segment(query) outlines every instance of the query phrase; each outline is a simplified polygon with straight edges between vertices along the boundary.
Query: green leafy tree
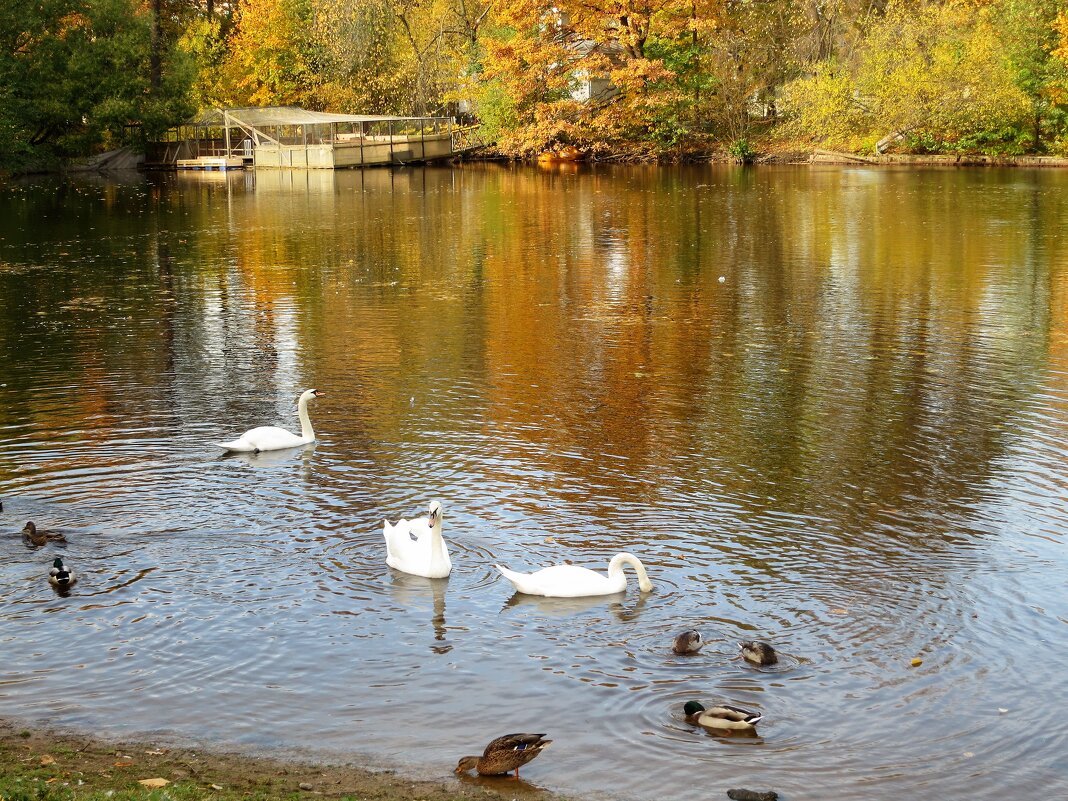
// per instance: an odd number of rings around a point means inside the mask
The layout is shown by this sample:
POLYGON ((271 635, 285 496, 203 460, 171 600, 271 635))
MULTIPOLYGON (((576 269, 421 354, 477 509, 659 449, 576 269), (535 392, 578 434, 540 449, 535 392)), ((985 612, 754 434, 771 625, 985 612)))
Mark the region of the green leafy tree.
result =
POLYGON ((190 112, 185 93, 193 74, 178 52, 167 52, 157 88, 151 85, 151 25, 148 15, 129 0, 44 0, 30 5, 8 4, 0 14, 0 160, 10 166, 87 154, 97 148, 130 143, 158 133, 190 112))
POLYGON ((1046 141, 1064 134, 1068 115, 1068 64, 1054 55, 1059 43, 1057 21, 1066 9, 1065 0, 998 0, 991 9, 992 17, 1000 32, 1000 36, 1017 85, 1026 96, 1030 105, 1029 113, 1030 145, 1034 150, 1043 150, 1046 141))

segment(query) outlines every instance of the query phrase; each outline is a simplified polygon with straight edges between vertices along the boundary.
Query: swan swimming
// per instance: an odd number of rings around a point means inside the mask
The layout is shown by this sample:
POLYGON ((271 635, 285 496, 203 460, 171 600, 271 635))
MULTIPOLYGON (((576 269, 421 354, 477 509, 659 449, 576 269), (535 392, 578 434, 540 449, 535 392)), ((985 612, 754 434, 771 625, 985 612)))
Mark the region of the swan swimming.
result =
POLYGON ((441 533, 442 521, 441 503, 435 500, 430 503, 428 517, 409 521, 401 518, 395 526, 384 520, 383 531, 387 552, 387 565, 403 572, 429 578, 445 578, 451 573, 451 564, 446 543, 441 533))
POLYGON ((247 431, 238 438, 229 442, 217 443, 218 447, 233 452, 260 452, 302 446, 315 441, 315 436, 310 419, 307 406, 310 400, 326 393, 314 389, 309 389, 300 395, 298 401, 298 415, 301 425, 301 432, 299 436, 278 426, 267 426, 257 427, 247 431))
POLYGON ((622 568, 624 564, 631 565, 638 577, 639 587, 642 592, 650 592, 653 586, 641 561, 631 553, 617 553, 609 563, 607 576, 586 568, 573 565, 556 565, 528 574, 513 571, 498 565, 494 565, 508 581, 512 583, 517 591, 524 594, 565 598, 614 594, 626 590, 626 578, 622 568))

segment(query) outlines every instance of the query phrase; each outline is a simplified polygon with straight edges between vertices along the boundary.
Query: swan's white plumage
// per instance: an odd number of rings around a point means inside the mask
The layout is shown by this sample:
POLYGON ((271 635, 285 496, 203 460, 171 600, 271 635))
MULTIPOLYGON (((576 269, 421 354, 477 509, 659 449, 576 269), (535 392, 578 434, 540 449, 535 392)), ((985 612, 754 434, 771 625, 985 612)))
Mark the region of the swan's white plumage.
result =
POLYGON ((443 578, 451 573, 451 562, 446 543, 441 533, 442 517, 440 502, 434 501, 430 504, 428 517, 409 520, 401 518, 394 526, 384 520, 383 531, 387 552, 387 565, 403 572, 429 578, 443 578))
POLYGON ((626 587, 626 578, 622 568, 625 563, 631 565, 637 573, 641 592, 647 592, 653 589, 644 567, 638 558, 628 553, 619 553, 610 560, 607 575, 575 565, 557 565, 528 574, 513 571, 498 565, 494 566, 512 583, 518 592, 531 595, 567 598, 613 594, 624 591, 626 587))
POLYGON ((247 431, 238 438, 229 442, 217 443, 218 447, 234 452, 261 452, 302 446, 315 441, 315 434, 311 424, 307 406, 308 401, 323 393, 314 389, 310 389, 301 394, 298 400, 298 414, 301 424, 301 434, 297 435, 281 427, 271 426, 257 427, 247 431))

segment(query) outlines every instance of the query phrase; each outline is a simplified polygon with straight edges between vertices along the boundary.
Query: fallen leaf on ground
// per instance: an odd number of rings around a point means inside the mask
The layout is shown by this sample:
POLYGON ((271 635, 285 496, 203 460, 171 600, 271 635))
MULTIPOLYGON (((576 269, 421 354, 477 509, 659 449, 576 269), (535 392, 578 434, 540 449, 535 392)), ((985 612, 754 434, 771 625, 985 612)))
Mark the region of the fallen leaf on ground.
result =
POLYGON ((126 759, 121 759, 114 762, 113 765, 115 767, 128 767, 134 764, 132 760, 126 759))
POLYGON ((166 749, 154 749, 152 750, 146 750, 145 753, 149 755, 162 755, 167 753, 166 749))
POLYGON ((153 789, 165 787, 171 783, 163 778, 150 778, 139 780, 138 784, 153 789))
POLYGON ((56 760, 51 756, 46 754, 41 756, 39 762, 40 766, 45 766, 55 764, 56 760))
POLYGON ((220 791, 224 789, 222 786, 215 784, 211 784, 210 787, 216 791, 220 791))

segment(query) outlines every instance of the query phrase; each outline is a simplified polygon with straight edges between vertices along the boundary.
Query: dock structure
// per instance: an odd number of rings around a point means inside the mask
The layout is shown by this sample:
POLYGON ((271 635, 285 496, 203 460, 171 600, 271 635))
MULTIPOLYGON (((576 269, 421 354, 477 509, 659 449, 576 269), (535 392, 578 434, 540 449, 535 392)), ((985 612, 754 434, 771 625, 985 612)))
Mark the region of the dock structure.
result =
POLYGON ((245 168, 245 159, 237 157, 213 156, 201 156, 191 159, 177 159, 175 163, 178 170, 216 170, 221 171, 237 169, 245 168))
POLYGON ((147 166, 183 169, 232 169, 247 166, 258 168, 336 169, 381 165, 396 165, 450 158, 472 148, 472 130, 458 126, 449 117, 396 117, 329 113, 310 111, 296 107, 212 109, 201 113, 197 118, 170 131, 164 140, 153 144, 146 155, 147 166))

